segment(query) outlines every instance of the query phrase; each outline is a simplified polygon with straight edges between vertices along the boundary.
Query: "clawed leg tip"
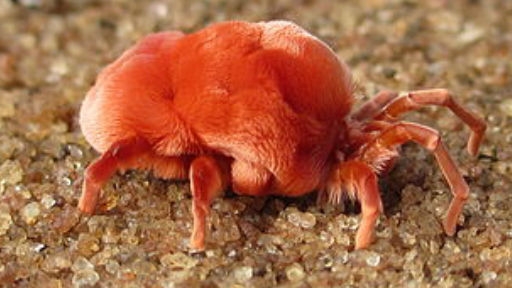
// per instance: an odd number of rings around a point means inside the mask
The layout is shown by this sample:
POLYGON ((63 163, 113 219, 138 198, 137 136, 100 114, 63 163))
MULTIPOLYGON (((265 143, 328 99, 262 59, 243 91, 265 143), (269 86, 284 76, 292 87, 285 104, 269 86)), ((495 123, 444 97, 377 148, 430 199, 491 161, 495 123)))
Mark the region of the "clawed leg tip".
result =
POLYGON ((467 149, 468 153, 473 157, 477 156, 478 152, 479 148, 478 150, 478 147, 476 147, 468 146, 467 149))
POLYGON ((356 237, 356 242, 354 248, 354 250, 363 250, 368 248, 373 242, 373 237, 363 237, 366 239, 357 239, 356 237))
POLYGON ((205 249, 204 239, 205 238, 201 239, 203 237, 198 237, 192 236, 190 240, 189 247, 189 252, 194 253, 199 253, 204 251, 205 249))
POLYGON ((205 251, 205 246, 203 245, 202 245, 193 244, 189 245, 189 253, 193 254, 202 253, 205 251))
POLYGON ((370 246, 368 245, 362 245, 356 244, 354 248, 354 250, 364 250, 368 248, 370 246))
POLYGON ((455 229, 451 230, 449 230, 445 229, 445 232, 447 236, 452 237, 456 234, 456 230, 455 229))
POLYGON ((190 248, 188 252, 191 255, 203 254, 205 251, 205 249, 196 249, 190 248))
POLYGON ((94 214, 95 210, 94 208, 90 208, 82 204, 79 204, 77 207, 81 214, 83 214, 89 216, 94 214))
POLYGON ((454 225, 450 225, 444 224, 443 227, 446 234, 447 235, 451 237, 455 235, 456 233, 456 227, 454 225))

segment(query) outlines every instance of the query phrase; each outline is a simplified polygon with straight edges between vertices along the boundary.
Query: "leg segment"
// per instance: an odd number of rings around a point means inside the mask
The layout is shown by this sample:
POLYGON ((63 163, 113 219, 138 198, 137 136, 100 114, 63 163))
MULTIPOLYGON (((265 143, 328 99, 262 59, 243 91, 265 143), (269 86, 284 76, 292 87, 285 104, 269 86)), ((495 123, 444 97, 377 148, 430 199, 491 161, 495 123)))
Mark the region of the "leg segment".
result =
POLYGON ((204 245, 206 229, 206 217, 208 216, 210 209, 210 205, 213 199, 221 194, 225 188, 227 183, 221 167, 214 157, 206 156, 201 156, 194 159, 190 166, 189 175, 193 200, 192 204, 193 222, 193 229, 190 241, 190 248, 198 252, 204 250, 204 245))
POLYGON ((82 190, 82 194, 79 201, 78 208, 83 212, 89 214, 93 214, 99 198, 101 188, 106 181, 119 169, 125 169, 127 162, 134 162, 139 156, 144 155, 149 152, 150 146, 146 141, 139 138, 130 138, 132 139, 123 140, 115 143, 105 152, 91 164, 85 170, 82 190))
POLYGON ((437 131, 421 125, 407 122, 399 122, 384 131, 366 146, 362 150, 359 158, 368 163, 373 163, 383 151, 392 149, 409 141, 413 141, 421 145, 433 153, 445 177, 454 196, 449 208, 444 224, 444 230, 450 236, 455 234, 457 220, 468 197, 469 192, 469 188, 459 171, 455 163, 448 153, 441 140, 437 131))
POLYGON ((363 104, 352 116, 353 119, 360 121, 367 119, 371 119, 375 117, 386 105, 397 97, 398 97, 398 93, 390 91, 385 90, 380 92, 372 98, 363 104))
POLYGON ((377 177, 374 171, 365 163, 358 161, 348 161, 342 163, 333 171, 326 187, 329 201, 335 203, 339 203, 342 193, 348 193, 349 196, 356 197, 360 202, 362 215, 361 222, 356 235, 355 249, 363 249, 369 246, 372 241, 375 224, 379 216, 383 209, 378 187, 377 177))
POLYGON ((445 89, 432 89, 428 90, 413 91, 405 95, 392 100, 375 119, 379 120, 386 119, 394 119, 401 114, 409 111, 416 110, 426 105, 433 105, 444 106, 451 110, 456 115, 465 123, 467 124, 472 131, 467 147, 468 151, 471 155, 476 155, 479 147, 483 139, 483 136, 486 129, 486 124, 481 118, 466 109, 457 103, 450 92, 445 89))
POLYGON ((186 179, 187 175, 187 171, 190 160, 183 157, 167 157, 154 154, 148 142, 141 138, 129 138, 115 143, 105 152, 98 158, 89 165, 85 171, 82 192, 79 202, 78 207, 84 213, 92 214, 97 204, 100 194, 101 187, 110 179, 115 172, 119 170, 136 169, 152 169, 156 176, 169 179, 186 179))

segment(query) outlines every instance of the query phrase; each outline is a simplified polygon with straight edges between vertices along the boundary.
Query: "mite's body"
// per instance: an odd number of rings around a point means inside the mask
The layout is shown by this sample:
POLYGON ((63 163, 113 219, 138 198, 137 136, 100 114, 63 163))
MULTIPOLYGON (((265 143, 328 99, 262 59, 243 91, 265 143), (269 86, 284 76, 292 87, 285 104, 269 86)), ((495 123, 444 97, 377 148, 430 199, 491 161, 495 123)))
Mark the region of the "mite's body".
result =
POLYGON ((350 115, 353 98, 350 71, 325 44, 290 22, 277 21, 263 23, 229 22, 213 25, 187 36, 179 32, 167 32, 150 35, 142 40, 103 71, 84 101, 80 115, 80 124, 87 141, 103 155, 88 167, 79 206, 83 212, 93 213, 101 186, 118 169, 152 169, 157 176, 172 179, 190 178, 193 197, 194 228, 191 241, 192 249, 204 249, 205 220, 211 202, 222 190, 230 188, 238 194, 253 195, 277 194, 287 196, 297 196, 317 190, 332 202, 338 202, 344 192, 357 197, 362 205, 363 218, 356 240, 356 248, 366 247, 370 242, 375 221, 382 208, 377 185, 376 174, 389 167, 397 156, 396 147, 407 141, 415 141, 434 152, 455 195, 444 229, 450 234, 455 233, 455 224, 468 193, 468 187, 440 142, 437 132, 427 127, 395 120, 394 116, 427 104, 446 105, 471 126, 474 132, 468 147, 475 154, 485 129, 484 122, 456 104, 445 90, 432 90, 413 92, 401 97, 389 92, 382 93, 350 115))

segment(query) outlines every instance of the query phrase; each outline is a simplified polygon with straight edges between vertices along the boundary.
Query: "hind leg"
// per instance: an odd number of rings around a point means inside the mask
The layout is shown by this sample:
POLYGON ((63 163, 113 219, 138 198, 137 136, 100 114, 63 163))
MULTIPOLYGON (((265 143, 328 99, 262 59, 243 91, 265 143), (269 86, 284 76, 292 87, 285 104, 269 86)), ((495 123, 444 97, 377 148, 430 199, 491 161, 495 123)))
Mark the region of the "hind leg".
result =
POLYGON ((130 138, 115 143, 98 158, 91 163, 86 169, 84 173, 84 179, 82 189, 82 194, 79 200, 78 208, 83 212, 89 214, 93 214, 100 195, 101 188, 113 175, 118 170, 123 171, 129 169, 153 169, 154 173, 159 177, 177 179, 185 179, 189 163, 188 159, 181 157, 167 157, 154 154, 148 142, 141 138, 130 138))
POLYGON ((137 158, 146 154, 150 151, 150 146, 144 139, 138 138, 129 138, 131 139, 122 140, 115 143, 98 158, 91 163, 85 170, 81 196, 79 200, 78 207, 82 212, 89 214, 93 214, 99 198, 101 188, 117 170, 126 166, 126 162, 130 162, 137 158))
POLYGON ((206 233, 206 219, 209 213, 211 202, 223 192, 227 185, 228 180, 226 176, 227 172, 223 161, 210 156, 201 156, 194 159, 190 166, 189 175, 191 186, 191 190, 193 198, 192 206, 193 222, 193 229, 190 241, 190 248, 195 251, 200 251, 204 250, 205 235, 206 233))

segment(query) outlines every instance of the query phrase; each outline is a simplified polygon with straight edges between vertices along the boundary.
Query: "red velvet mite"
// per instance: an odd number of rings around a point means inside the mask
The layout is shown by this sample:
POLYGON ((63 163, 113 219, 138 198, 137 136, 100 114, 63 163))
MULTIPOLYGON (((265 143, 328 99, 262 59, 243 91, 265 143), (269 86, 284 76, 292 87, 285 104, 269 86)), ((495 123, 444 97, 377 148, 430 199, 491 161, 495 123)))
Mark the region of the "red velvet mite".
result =
POLYGON ((102 186, 117 170, 136 169, 151 170, 156 176, 168 179, 189 179, 192 193, 193 230, 189 247, 195 250, 204 250, 205 224, 212 200, 228 188, 240 195, 278 195, 296 197, 318 190, 319 199, 338 203, 345 194, 361 202, 362 219, 356 235, 355 249, 365 248, 371 243, 374 227, 382 208, 377 175, 389 170, 398 156, 398 146, 412 140, 433 153, 454 196, 444 222, 444 230, 449 236, 455 233, 457 220, 468 197, 469 188, 442 142, 438 132, 428 127, 397 119, 401 114, 429 105, 446 106, 472 129, 467 148, 470 154, 476 155, 487 125, 483 120, 457 103, 450 92, 444 89, 414 91, 402 94, 382 92, 353 112, 353 84, 348 67, 321 41, 293 23, 284 21, 258 22, 227 22, 215 24, 193 33, 167 32, 152 34, 142 39, 101 72, 95 84, 87 94, 80 111, 80 124, 86 139, 101 155, 85 171, 83 190, 78 206, 83 213, 94 213, 102 186))

